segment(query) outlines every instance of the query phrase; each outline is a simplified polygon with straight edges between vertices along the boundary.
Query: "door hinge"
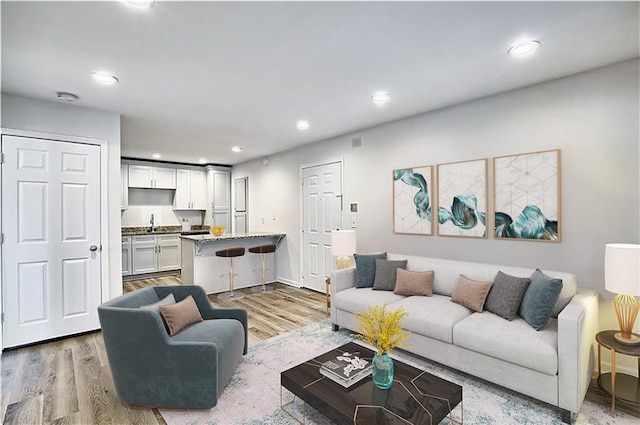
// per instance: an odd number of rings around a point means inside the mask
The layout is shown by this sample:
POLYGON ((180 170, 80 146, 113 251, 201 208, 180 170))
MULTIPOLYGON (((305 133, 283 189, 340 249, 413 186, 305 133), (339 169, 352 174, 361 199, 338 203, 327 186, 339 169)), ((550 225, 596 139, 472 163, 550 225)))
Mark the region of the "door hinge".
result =
POLYGON ((4 242, 4 234, 2 233, 0 233, 0 244, 3 244, 4 242))
POLYGON ((0 323, 4 323, 5 319, 5 313, 1 313, 0 316, 0 323))
POLYGON ((5 155, 4 153, 0 153, 0 163, 4 163, 5 159, 5 155))

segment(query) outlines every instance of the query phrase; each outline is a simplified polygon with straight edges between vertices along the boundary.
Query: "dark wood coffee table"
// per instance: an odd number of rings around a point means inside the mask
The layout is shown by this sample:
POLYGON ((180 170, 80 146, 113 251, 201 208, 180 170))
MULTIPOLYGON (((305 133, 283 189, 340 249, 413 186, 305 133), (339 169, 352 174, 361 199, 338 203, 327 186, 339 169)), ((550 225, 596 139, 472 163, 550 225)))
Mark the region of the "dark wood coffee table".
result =
POLYGON ((374 352, 358 344, 351 342, 294 367, 281 373, 281 408, 300 423, 304 423, 306 417, 299 419, 286 409, 294 400, 296 396, 336 423, 348 425, 401 424, 424 425, 437 425, 447 416, 452 423, 462 423, 462 387, 394 359, 394 384, 389 390, 379 389, 374 385, 370 376, 348 388, 345 388, 320 374, 319 368, 322 363, 345 352, 360 353, 360 357, 371 360, 374 352), (293 400, 283 404, 282 386, 295 395, 293 400), (454 420, 451 411, 460 403, 460 420, 454 420))

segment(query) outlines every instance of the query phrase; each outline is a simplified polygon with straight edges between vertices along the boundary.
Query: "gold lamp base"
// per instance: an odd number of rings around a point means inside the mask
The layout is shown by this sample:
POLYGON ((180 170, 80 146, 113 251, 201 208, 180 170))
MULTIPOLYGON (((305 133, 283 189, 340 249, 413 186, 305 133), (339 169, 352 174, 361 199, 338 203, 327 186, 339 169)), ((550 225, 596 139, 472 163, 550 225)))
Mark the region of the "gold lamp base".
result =
POLYGON ((620 331, 614 335, 614 339, 618 342, 629 345, 635 345, 640 344, 640 338, 632 333, 633 328, 640 306, 636 297, 630 295, 618 294, 613 298, 613 307, 619 323, 620 331))
POLYGON ((338 256, 336 259, 336 264, 338 269, 343 269, 347 268, 351 266, 351 260, 349 256, 338 256))

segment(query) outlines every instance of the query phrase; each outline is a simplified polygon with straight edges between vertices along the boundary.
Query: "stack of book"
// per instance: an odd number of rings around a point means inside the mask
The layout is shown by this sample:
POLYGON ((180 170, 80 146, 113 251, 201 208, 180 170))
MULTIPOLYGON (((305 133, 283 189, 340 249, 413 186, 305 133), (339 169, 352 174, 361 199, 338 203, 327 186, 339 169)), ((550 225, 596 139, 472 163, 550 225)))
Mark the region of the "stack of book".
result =
POLYGON ((346 353, 323 363, 320 367, 320 373, 326 377, 347 388, 360 381, 371 374, 372 367, 370 362, 350 353, 346 353))

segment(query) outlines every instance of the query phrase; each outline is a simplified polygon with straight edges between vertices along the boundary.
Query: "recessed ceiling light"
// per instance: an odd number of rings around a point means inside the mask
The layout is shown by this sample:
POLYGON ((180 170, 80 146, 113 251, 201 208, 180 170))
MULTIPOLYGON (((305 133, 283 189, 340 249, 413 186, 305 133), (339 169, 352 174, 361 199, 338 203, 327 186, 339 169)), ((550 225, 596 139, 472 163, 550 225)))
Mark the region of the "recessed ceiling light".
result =
POLYGON ((242 152, 243 148, 240 146, 235 146, 231 148, 232 151, 237 153, 242 152))
POLYGON ((371 97, 371 101, 375 104, 380 106, 384 105, 390 101, 390 96, 388 92, 384 91, 379 91, 374 93, 371 97))
POLYGON ((519 57, 526 56, 531 54, 535 52, 540 46, 540 42, 536 40, 524 40, 519 42, 512 45, 508 50, 508 54, 512 56, 519 57))
POLYGON ((162 158, 161 154, 157 153, 153 153, 155 154, 152 154, 152 158, 156 159, 160 159, 162 158))
POLYGON ((78 100, 79 98, 78 96, 72 93, 68 92, 63 92, 61 91, 56 93, 58 99, 63 101, 70 102, 74 102, 78 100))
POLYGON ((310 124, 309 121, 303 120, 299 120, 296 124, 296 128, 299 130, 307 130, 310 128, 310 124))
POLYGON ((104 85, 114 85, 119 81, 117 77, 113 75, 108 72, 102 71, 96 71, 91 74, 94 81, 99 84, 104 85))
POLYGON ((153 0, 120 0, 124 3, 129 6, 139 9, 145 9, 149 7, 153 2, 153 0))
POLYGON ((198 162, 201 164, 206 164, 207 162, 206 158, 199 158, 198 162))

